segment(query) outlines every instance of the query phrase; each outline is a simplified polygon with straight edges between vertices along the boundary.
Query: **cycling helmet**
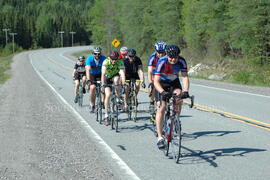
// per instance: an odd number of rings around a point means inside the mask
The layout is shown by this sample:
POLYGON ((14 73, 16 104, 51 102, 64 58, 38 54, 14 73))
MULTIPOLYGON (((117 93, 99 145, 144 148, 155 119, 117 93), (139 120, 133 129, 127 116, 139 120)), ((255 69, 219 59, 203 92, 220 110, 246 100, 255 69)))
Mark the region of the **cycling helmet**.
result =
POLYGON ((113 60, 115 60, 119 58, 119 54, 118 51, 114 50, 112 50, 109 55, 109 57, 113 60))
POLYGON ((128 56, 133 57, 136 55, 136 51, 133 49, 128 49, 128 56))
POLYGON ((101 54, 101 49, 102 51, 101 47, 97 46, 95 48, 94 46, 93 53, 94 54, 101 54))
POLYGON ((158 41, 154 46, 156 51, 165 51, 166 43, 162 41, 158 41))
POLYGON ((126 55, 128 52, 128 48, 126 47, 121 47, 120 50, 120 54, 122 55, 126 55))
POLYGON ((165 49, 165 51, 167 55, 167 56, 172 57, 177 57, 180 53, 180 49, 177 45, 171 44, 172 45, 167 45, 165 49))
POLYGON ((85 60, 85 57, 84 56, 80 56, 79 55, 78 60, 85 60))

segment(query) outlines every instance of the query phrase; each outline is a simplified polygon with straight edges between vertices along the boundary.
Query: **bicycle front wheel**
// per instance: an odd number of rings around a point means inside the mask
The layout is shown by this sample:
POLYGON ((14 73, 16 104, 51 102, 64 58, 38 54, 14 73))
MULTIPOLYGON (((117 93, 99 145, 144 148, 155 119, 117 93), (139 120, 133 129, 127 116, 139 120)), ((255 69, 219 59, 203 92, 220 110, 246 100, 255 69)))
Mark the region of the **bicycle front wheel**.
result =
POLYGON ((181 127, 181 123, 179 115, 174 119, 172 130, 172 139, 171 144, 172 154, 174 159, 176 163, 178 163, 181 156, 181 148, 182 136, 181 127))
POLYGON ((79 89, 78 97, 79 95, 78 99, 78 103, 80 107, 82 107, 83 101, 83 90, 81 86, 79 89))
POLYGON ((162 133, 165 138, 165 142, 164 155, 167 156, 168 156, 169 152, 169 150, 171 139, 171 132, 170 127, 172 126, 168 125, 169 120, 170 122, 169 116, 166 112, 165 119, 165 124, 164 124, 162 133))
POLYGON ((132 109, 131 113, 132 111, 131 117, 134 122, 136 122, 137 118, 137 101, 136 96, 133 96, 132 99, 132 109))

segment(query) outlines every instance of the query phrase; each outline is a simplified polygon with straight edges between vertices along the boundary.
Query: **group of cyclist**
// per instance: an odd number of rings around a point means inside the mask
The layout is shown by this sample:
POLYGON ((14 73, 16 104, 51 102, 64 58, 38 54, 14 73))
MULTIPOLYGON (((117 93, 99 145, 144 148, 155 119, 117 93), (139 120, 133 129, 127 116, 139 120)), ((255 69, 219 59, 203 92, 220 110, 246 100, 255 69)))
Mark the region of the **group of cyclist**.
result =
MULTIPOLYGON (((146 87, 142 63, 141 59, 136 55, 136 51, 133 49, 129 49, 126 47, 122 47, 119 52, 115 50, 111 51, 108 57, 102 56, 102 51, 100 47, 94 47, 93 56, 89 56, 86 60, 84 68, 84 63, 85 57, 80 56, 74 68, 73 76, 75 81, 75 98, 74 102, 77 103, 77 95, 80 77, 82 77, 83 83, 83 88, 84 94, 86 84, 90 85, 89 95, 90 93, 90 112, 95 112, 95 89, 97 85, 97 81, 101 81, 101 88, 103 93, 101 93, 104 105, 105 117, 105 125, 109 124, 108 120, 111 91, 111 85, 114 84, 116 88, 116 94, 118 101, 124 105, 124 111, 127 111, 128 107, 128 84, 126 80, 135 79, 140 81, 136 81, 136 94, 138 94, 140 87, 145 88, 146 87), (124 87, 125 91, 124 99, 122 96, 121 87, 124 87), (78 75, 76 74, 85 73, 84 77, 78 75)), ((189 97, 189 80, 187 70, 187 64, 184 58, 180 56, 180 48, 176 45, 172 44, 168 45, 163 41, 159 41, 154 45, 155 51, 148 59, 148 91, 151 95, 150 100, 150 104, 155 104, 157 108, 155 117, 157 132, 157 145, 159 149, 165 148, 165 141, 162 135, 162 129, 164 122, 164 116, 166 105, 166 100, 172 96, 172 94, 182 95, 182 98, 189 97), (182 87, 179 78, 180 71, 182 76, 183 88, 182 87)), ((182 99, 178 98, 176 101, 176 113, 181 113, 182 99)))

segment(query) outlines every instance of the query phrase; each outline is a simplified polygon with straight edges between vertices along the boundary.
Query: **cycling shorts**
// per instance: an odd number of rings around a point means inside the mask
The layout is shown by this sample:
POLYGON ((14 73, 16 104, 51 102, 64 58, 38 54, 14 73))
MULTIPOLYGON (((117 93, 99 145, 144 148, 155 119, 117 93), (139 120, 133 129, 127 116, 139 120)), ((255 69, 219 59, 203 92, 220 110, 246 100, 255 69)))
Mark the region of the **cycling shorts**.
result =
POLYGON ((87 76, 86 75, 85 71, 84 73, 75 73, 74 78, 76 80, 80 80, 83 76, 87 76))
POLYGON ((91 86, 92 84, 96 85, 97 84, 96 81, 101 81, 101 74, 90 74, 91 78, 91 86))
POLYGON ((112 85, 113 83, 113 78, 117 76, 120 76, 119 73, 113 76, 114 77, 108 78, 106 75, 105 80, 105 85, 107 88, 108 85, 112 85))
MULTIPOLYGON (((165 91, 170 93, 172 94, 175 89, 180 89, 182 92, 182 88, 179 78, 177 78, 177 79, 171 82, 164 82, 160 81, 160 83, 162 87, 165 91)), ((159 93, 156 89, 155 94, 155 100, 157 101, 161 101, 161 100, 165 101, 164 97, 163 99, 161 93, 159 93)))

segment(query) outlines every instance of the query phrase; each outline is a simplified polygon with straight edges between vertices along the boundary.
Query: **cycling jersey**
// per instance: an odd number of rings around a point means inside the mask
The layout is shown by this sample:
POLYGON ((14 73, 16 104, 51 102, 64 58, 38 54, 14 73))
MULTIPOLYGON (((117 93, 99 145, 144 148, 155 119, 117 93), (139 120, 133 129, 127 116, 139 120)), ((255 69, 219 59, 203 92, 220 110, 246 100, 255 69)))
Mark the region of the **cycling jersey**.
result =
POLYGON ((140 58, 136 56, 135 56, 133 61, 131 61, 127 58, 124 60, 125 70, 126 77, 132 77, 130 78, 134 77, 134 78, 136 77, 137 79, 138 75, 138 69, 142 68, 142 62, 140 58))
POLYGON ((164 82, 171 82, 175 80, 179 77, 179 72, 187 72, 187 65, 185 59, 179 56, 179 59, 177 63, 175 64, 170 64, 168 61, 168 60, 167 56, 163 56, 158 62, 156 66, 156 69, 154 75, 160 76, 161 81, 164 82))
POLYGON ((103 63, 106 58, 105 56, 101 56, 99 60, 97 60, 93 57, 95 56, 89 56, 86 60, 86 65, 89 65, 91 68, 90 74, 96 74, 94 75, 101 74, 101 68, 103 63))
POLYGON ((148 59, 148 66, 149 66, 153 67, 152 74, 154 74, 155 73, 156 65, 159 59, 157 56, 156 52, 152 54, 151 55, 148 59))
POLYGON ((122 62, 119 58, 115 64, 112 64, 111 62, 111 58, 109 57, 103 62, 102 69, 102 70, 106 69, 106 76, 107 78, 111 78, 117 74, 119 73, 120 69, 125 69, 125 67, 123 61, 122 62))
POLYGON ((77 62, 74 67, 75 70, 79 73, 85 73, 86 72, 85 68, 85 64, 80 65, 79 62, 77 62))

